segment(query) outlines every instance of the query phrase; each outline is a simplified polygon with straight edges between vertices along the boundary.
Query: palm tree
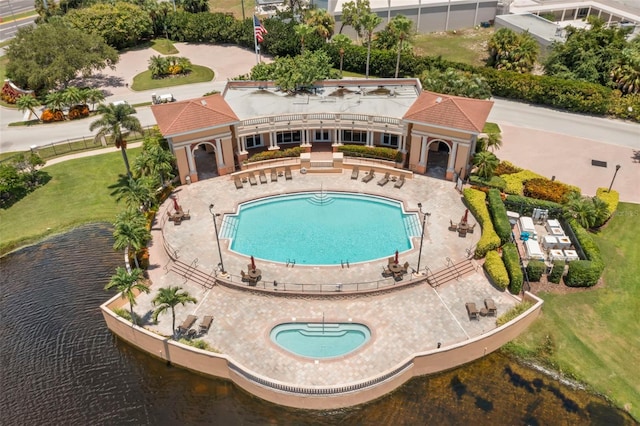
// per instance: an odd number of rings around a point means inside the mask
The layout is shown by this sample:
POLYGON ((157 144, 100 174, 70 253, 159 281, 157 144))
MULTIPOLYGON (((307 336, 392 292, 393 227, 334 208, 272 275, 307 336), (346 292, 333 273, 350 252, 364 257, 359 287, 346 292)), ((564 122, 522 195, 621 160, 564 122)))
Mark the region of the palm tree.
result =
POLYGON ((170 309, 172 314, 172 328, 174 341, 176 337, 175 332, 176 329, 175 324, 175 307, 179 304, 184 306, 188 303, 197 303, 197 300, 187 292, 183 291, 181 287, 175 286, 176 287, 160 288, 157 294, 152 301, 153 305, 158 307, 154 311, 152 317, 154 321, 157 321, 159 315, 170 309))
POLYGON ((114 140, 116 148, 121 149, 122 156, 126 167, 127 175, 131 177, 130 167, 126 151, 126 141, 124 137, 123 130, 134 131, 142 133, 142 128, 140 122, 136 117, 132 116, 137 111, 127 103, 115 105, 99 105, 97 112, 103 116, 91 123, 90 130, 99 129, 96 138, 103 137, 110 134, 114 140))
POLYGON ((305 20, 306 24, 314 28, 319 35, 327 42, 331 38, 334 33, 335 29, 335 19, 328 11, 324 9, 316 8, 309 11, 305 20))
POLYGON ((397 59, 395 73, 395 78, 398 78, 401 54, 403 46, 404 41, 410 38, 412 34, 412 21, 402 15, 397 15, 391 20, 390 25, 390 29, 395 35, 398 39, 398 46, 397 59))
POLYGON ((126 299, 129 301, 130 307, 131 320, 134 325, 136 324, 136 318, 134 314, 133 308, 136 304, 136 292, 150 293, 149 287, 141 283, 143 276, 143 271, 137 268, 132 270, 130 274, 126 271, 126 269, 118 266, 116 269, 116 274, 112 276, 109 282, 105 287, 105 291, 114 288, 121 294, 121 297, 126 299))
POLYGON ((150 56, 148 63, 149 64, 148 68, 150 72, 151 70, 152 78, 159 78, 167 73, 168 65, 169 67, 168 59, 160 55, 150 56))
POLYGON ((345 50, 346 47, 351 45, 352 43, 351 39, 347 36, 342 34, 338 34, 332 38, 332 43, 336 45, 339 49, 340 61, 340 73, 342 73, 343 67, 343 62, 345 50))
POLYGON ((493 152, 500 149, 502 145, 501 133, 488 133, 486 138, 482 138, 484 143, 485 148, 486 150, 490 150, 493 152))
POLYGON ((45 103, 46 107, 50 109, 53 112, 61 112, 63 119, 65 118, 64 114, 62 110, 66 102, 63 93, 58 91, 59 92, 54 92, 50 93, 45 96, 45 103))
POLYGON ((294 27, 295 32, 299 39, 300 39, 301 47, 301 54, 305 53, 304 52, 305 39, 315 32, 315 28, 307 24, 302 23, 304 24, 299 24, 294 27))
POLYGON ((366 73, 366 78, 369 79, 369 70, 371 50, 371 43, 373 34, 376 27, 382 23, 382 19, 377 14, 373 13, 369 13, 361 17, 360 22, 367 36, 367 50, 366 73))
POLYGON ((102 102, 105 98, 104 92, 102 90, 93 88, 86 88, 85 91, 84 95, 85 97, 85 101, 92 104, 92 110, 96 109, 95 108, 95 104, 98 103, 102 102))
POLYGON ((36 118, 36 119, 40 120, 40 117, 36 113, 34 109, 40 105, 37 99, 33 96, 29 95, 23 95, 16 99, 16 105, 19 110, 23 113, 28 109, 36 118))
POLYGON ((593 227, 596 221, 595 209, 592 200, 588 197, 582 197, 578 192, 571 192, 567 198, 566 208, 569 216, 575 218, 581 226, 587 229, 593 227))
POLYGON ((610 216, 610 212, 607 203, 601 199, 597 197, 592 197, 591 199, 593 204, 595 220, 594 221, 594 226, 598 227, 605 223, 605 222, 610 216))
POLYGON ((628 47, 622 50, 619 61, 611 72, 611 78, 618 89, 627 94, 640 93, 640 42, 636 41, 634 43, 630 43, 628 47))
POLYGON ((76 105, 80 104, 83 98, 82 90, 75 86, 71 86, 62 91, 62 96, 64 100, 66 106, 70 109, 76 105))
POLYGON ((144 176, 158 178, 157 184, 164 186, 165 180, 171 178, 175 162, 175 158, 171 152, 165 149, 157 142, 144 145, 142 153, 135 158, 133 168, 136 176, 140 177, 144 176))
POLYGON ((539 47, 535 39, 526 30, 523 34, 518 34, 512 30, 507 28, 502 28, 495 32, 489 41, 488 46, 490 58, 488 63, 495 68, 516 71, 521 73, 528 72, 533 68, 539 52, 539 47))
POLYGON ((154 193, 154 183, 155 179, 151 176, 142 176, 136 179, 131 176, 121 175, 117 183, 108 187, 114 189, 110 195, 115 196, 117 202, 124 200, 125 204, 130 208, 141 209, 144 211, 148 211, 156 201, 154 193))
POLYGON ((487 151, 482 151, 474 155, 473 159, 473 163, 476 168, 476 173, 484 179, 488 179, 492 177, 495 170, 499 164, 499 160, 494 154, 487 151))
POLYGON ((114 224, 114 229, 113 233, 114 239, 114 244, 113 246, 115 250, 123 250, 127 248, 133 251, 133 255, 136 268, 140 268, 137 257, 137 253, 142 249, 151 238, 151 234, 146 225, 146 220, 143 214, 138 210, 130 208, 118 215, 114 224))

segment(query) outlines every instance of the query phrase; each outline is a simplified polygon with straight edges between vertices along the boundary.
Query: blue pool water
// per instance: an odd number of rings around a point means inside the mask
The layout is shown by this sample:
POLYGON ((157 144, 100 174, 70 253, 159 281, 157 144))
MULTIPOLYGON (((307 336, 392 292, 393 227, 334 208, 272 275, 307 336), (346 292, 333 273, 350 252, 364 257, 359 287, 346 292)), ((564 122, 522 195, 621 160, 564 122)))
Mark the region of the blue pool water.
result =
POLYGON ((371 335, 369 328, 362 324, 354 323, 284 323, 273 328, 270 334, 272 341, 284 349, 297 355, 317 359, 332 358, 348 354, 360 347, 370 339, 371 335))
POLYGON ((219 237, 231 239, 230 250, 249 256, 277 262, 293 262, 305 265, 338 265, 344 262, 355 263, 393 256, 396 250, 402 252, 412 248, 411 237, 420 235, 420 224, 416 213, 404 213, 401 202, 369 195, 332 192, 314 192, 264 198, 242 204, 236 215, 225 215, 219 237))

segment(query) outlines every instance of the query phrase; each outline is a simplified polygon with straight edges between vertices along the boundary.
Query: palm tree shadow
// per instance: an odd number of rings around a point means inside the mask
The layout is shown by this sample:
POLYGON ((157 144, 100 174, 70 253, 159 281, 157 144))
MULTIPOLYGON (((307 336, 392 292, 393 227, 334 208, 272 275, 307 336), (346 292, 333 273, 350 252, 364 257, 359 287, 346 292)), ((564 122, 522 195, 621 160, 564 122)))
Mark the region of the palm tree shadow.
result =
POLYGON ((640 163, 640 150, 633 150, 633 153, 632 157, 631 157, 634 163, 640 163))

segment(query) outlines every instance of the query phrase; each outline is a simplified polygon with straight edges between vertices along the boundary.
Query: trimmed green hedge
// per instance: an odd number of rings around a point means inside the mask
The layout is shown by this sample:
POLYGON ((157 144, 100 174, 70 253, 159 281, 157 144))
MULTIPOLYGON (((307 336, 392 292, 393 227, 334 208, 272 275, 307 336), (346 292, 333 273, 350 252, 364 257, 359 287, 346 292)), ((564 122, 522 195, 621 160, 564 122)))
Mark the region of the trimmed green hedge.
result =
POLYGON ((605 265, 599 248, 587 230, 580 226, 575 219, 571 218, 566 221, 572 229, 582 250, 587 258, 587 260, 569 262, 569 270, 565 279, 565 285, 573 287, 589 287, 596 284, 604 270, 605 265))
POLYGON ((495 285, 504 290, 509 286, 509 276, 506 268, 502 258, 496 251, 489 251, 486 255, 484 266, 484 268, 491 279, 495 285))
POLYGON ((547 178, 529 170, 522 170, 522 171, 515 173, 500 176, 505 180, 506 186, 504 191, 508 194, 523 195, 524 188, 524 184, 529 180, 541 178, 546 179, 547 178))
POLYGON ((617 208, 619 201, 619 194, 617 191, 613 190, 609 192, 607 188, 598 188, 596 193, 596 197, 603 201, 607 204, 610 216, 614 214, 617 208))
POLYGON ((520 264, 520 259, 516 245, 511 242, 505 244, 502 248, 503 252, 501 256, 509 276, 509 291, 513 294, 518 294, 521 292, 524 279, 523 273, 520 264))
POLYGON ((565 263, 564 261, 559 260, 555 260, 553 263, 553 267, 549 275, 548 276, 548 281, 556 284, 560 283, 560 281, 564 273, 565 263))
POLYGON ((512 228, 507 215, 506 210, 499 191, 496 189, 490 189, 488 192, 488 206, 494 228, 501 241, 501 245, 507 242, 511 239, 512 228))
POLYGON ((554 218, 562 216, 564 209, 562 205, 557 203, 543 200, 539 200, 527 197, 516 195, 508 195, 504 202, 505 205, 508 210, 517 212, 522 215, 532 216, 534 208, 548 209, 550 217, 554 218))
POLYGON ((486 193, 470 188, 464 188, 463 193, 467 205, 471 212, 482 227, 482 235, 476 246, 474 256, 477 258, 483 258, 490 250, 494 250, 500 246, 500 239, 494 229, 489 212, 486 205, 486 193))
POLYGON ((295 147, 282 150, 264 151, 251 156, 251 157, 246 160, 248 163, 267 160, 278 158, 300 157, 301 153, 305 152, 305 148, 299 147, 295 147))
POLYGON ((503 192, 506 187, 506 182, 499 176, 493 176, 488 180, 481 177, 477 175, 470 175, 469 182, 473 185, 480 186, 484 186, 497 189, 503 192))
POLYGON ((526 271, 529 282, 539 282, 546 269, 545 263, 539 260, 530 260, 526 267, 526 271))
POLYGON ((370 147, 362 145, 345 145, 338 147, 338 151, 344 153, 345 156, 359 157, 376 158, 380 158, 389 160, 396 161, 396 157, 398 152, 396 149, 383 147, 370 147))

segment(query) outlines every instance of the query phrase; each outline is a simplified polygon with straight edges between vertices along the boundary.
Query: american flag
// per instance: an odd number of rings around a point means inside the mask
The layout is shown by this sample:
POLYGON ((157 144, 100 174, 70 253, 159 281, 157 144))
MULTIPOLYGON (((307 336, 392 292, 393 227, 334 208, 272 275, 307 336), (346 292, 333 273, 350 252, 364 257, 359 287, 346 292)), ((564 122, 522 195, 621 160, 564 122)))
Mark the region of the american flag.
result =
POLYGON ((263 36, 264 34, 268 34, 267 30, 264 27, 258 18, 254 15, 253 20, 254 18, 254 31, 255 37, 258 43, 262 43, 264 39, 263 36))

